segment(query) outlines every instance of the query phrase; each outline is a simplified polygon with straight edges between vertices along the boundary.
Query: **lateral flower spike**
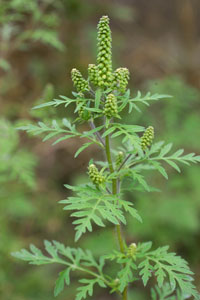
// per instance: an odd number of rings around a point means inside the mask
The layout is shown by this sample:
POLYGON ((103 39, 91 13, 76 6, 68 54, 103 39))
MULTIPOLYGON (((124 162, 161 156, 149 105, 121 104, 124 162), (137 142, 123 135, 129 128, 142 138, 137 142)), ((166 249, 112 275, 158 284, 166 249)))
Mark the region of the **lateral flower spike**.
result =
POLYGON ((76 88, 78 92, 83 92, 88 89, 89 89, 88 84, 88 83, 83 77, 80 71, 75 68, 73 68, 71 72, 71 76, 73 83, 76 88))
POLYGON ((94 165, 96 164, 90 164, 88 168, 88 173, 91 180, 94 184, 98 185, 102 184, 105 180, 105 177, 100 173, 102 172, 99 172, 96 166, 94 165))
POLYGON ((111 51, 112 46, 112 42, 111 31, 109 25, 109 20, 108 16, 102 16, 98 24, 98 38, 97 36, 98 44, 97 42, 98 48, 97 60, 98 68, 98 85, 103 88, 107 88, 111 86, 112 84, 113 79, 112 68, 112 49, 111 51))
POLYGON ((117 115, 118 111, 117 102, 117 100, 114 94, 109 94, 106 99, 104 109, 104 113, 106 117, 110 118, 117 115))
POLYGON ((96 65, 94 64, 89 64, 88 68, 88 72, 89 80, 90 82, 97 86, 98 84, 98 69, 96 65))
POLYGON ((135 243, 131 243, 128 248, 127 253, 128 256, 134 258, 137 250, 137 245, 135 243))
POLYGON ((118 91, 122 93, 125 93, 128 83, 129 78, 130 80, 130 73, 128 69, 126 68, 119 68, 114 71, 114 78, 115 86, 118 91))
POLYGON ((119 151, 116 157, 116 166, 118 167, 122 164, 124 157, 124 153, 121 151, 119 151))
POLYGON ((78 114, 80 118, 81 119, 86 121, 90 119, 91 115, 91 114, 88 110, 84 109, 86 108, 86 104, 85 101, 81 100, 84 98, 84 94, 81 92, 78 93, 77 102, 78 110, 78 114))
POLYGON ((154 128, 151 126, 149 126, 145 131, 142 137, 141 138, 141 146, 143 150, 145 150, 149 147, 150 147, 153 141, 154 135, 154 128))

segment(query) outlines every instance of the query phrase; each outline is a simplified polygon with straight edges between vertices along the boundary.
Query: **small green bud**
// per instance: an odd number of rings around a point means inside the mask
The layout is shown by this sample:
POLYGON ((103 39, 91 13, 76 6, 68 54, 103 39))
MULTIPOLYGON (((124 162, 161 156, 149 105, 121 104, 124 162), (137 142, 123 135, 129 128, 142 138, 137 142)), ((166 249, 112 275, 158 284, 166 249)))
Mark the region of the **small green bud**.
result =
POLYGON ((86 105, 85 101, 81 100, 84 98, 84 94, 81 92, 78 93, 77 102, 77 106, 79 106, 78 110, 78 114, 81 119, 86 121, 90 119, 91 115, 91 113, 86 109, 86 105))
POLYGON ((121 151, 119 151, 116 158, 116 167, 118 167, 122 164, 124 157, 124 153, 121 151))
POLYGON ((153 141, 154 135, 154 128, 151 126, 149 126, 145 131, 142 137, 141 138, 141 146, 143 150, 145 150, 149 147, 150 147, 153 141))
POLYGON ((119 68, 114 71, 114 86, 119 92, 124 93, 125 93, 128 83, 129 77, 130 79, 130 74, 128 69, 126 68, 119 68))
POLYGON ((98 72, 98 86, 105 88, 111 87, 113 79, 112 68, 112 55, 111 44, 112 40, 111 35, 111 31, 109 25, 109 20, 108 16, 102 16, 98 24, 98 38, 97 36, 98 44, 98 52, 97 56, 98 72))
POLYGON ((113 284, 116 288, 118 286, 120 282, 119 278, 116 278, 113 282, 113 284))
POLYGON ((75 68, 73 68, 71 72, 72 82, 73 80, 74 85, 76 88, 78 92, 83 92, 88 89, 89 89, 88 83, 83 77, 79 70, 78 70, 75 68))
POLYGON ((117 115, 118 111, 117 102, 117 100, 114 94, 109 94, 106 99, 104 109, 104 113, 106 117, 110 118, 117 115))
POLYGON ((89 79, 94 85, 98 85, 98 69, 96 65, 94 64, 89 64, 88 69, 88 73, 89 79))
POLYGON ((137 245, 135 243, 131 243, 128 248, 127 253, 128 256, 134 258, 137 250, 137 245))
POLYGON ((91 180, 94 184, 98 185, 102 184, 105 180, 105 177, 100 173, 102 172, 99 172, 96 166, 94 165, 96 164, 90 164, 88 168, 88 173, 91 180))

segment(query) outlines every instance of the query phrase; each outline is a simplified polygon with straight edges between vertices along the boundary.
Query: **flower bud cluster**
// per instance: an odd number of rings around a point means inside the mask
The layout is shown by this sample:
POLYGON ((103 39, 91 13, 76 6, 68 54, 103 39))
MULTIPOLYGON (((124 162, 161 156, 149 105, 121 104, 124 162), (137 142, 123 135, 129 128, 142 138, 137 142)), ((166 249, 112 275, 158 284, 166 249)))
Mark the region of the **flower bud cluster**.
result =
POLYGON ((81 100, 84 98, 84 94, 81 92, 78 93, 77 102, 78 110, 78 114, 81 119, 86 121, 90 119, 91 115, 91 113, 87 110, 86 109, 86 105, 84 100, 81 100))
POLYGON ((121 68, 123 67, 116 69, 114 72, 114 84, 117 90, 122 93, 125 93, 128 83, 129 78, 130 80, 130 74, 128 69, 126 68, 121 68))
POLYGON ((128 248, 127 253, 128 256, 134 258, 137 250, 137 245, 135 243, 131 243, 128 248))
POLYGON ((124 157, 124 153, 121 151, 119 151, 116 158, 116 166, 118 167, 122 164, 124 157))
POLYGON ((94 64, 89 64, 88 69, 88 74, 90 82, 97 86, 98 84, 98 69, 96 65, 94 64))
POLYGON ((114 94, 109 94, 106 99, 104 109, 104 113, 106 117, 110 118, 117 115, 118 111, 117 102, 117 100, 114 94))
POLYGON ((83 77, 80 71, 75 68, 73 68, 71 72, 72 82, 73 80, 74 85, 76 88, 78 92, 83 92, 88 89, 89 89, 88 83, 83 77))
POLYGON ((154 128, 151 126, 149 126, 145 131, 142 137, 141 138, 141 146, 143 150, 145 150, 152 144, 154 136, 154 128))
POLYGON ((98 185, 102 184, 105 180, 105 177, 100 173, 102 172, 99 172, 97 168, 94 164, 90 164, 88 168, 89 174, 89 176, 91 180, 94 184, 98 185))
POLYGON ((98 26, 98 38, 97 36, 98 44, 98 53, 97 57, 98 71, 98 86, 102 87, 103 88, 107 88, 112 85, 113 78, 112 69, 112 55, 111 44, 112 40, 111 35, 111 31, 109 25, 109 20, 108 16, 102 16, 100 20, 98 26))

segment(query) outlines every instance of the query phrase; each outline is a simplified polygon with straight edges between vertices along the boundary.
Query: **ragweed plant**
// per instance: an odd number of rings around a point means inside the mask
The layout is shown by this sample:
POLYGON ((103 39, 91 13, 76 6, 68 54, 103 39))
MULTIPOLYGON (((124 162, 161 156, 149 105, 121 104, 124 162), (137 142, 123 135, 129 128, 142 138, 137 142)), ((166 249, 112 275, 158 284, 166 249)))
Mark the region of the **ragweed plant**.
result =
POLYGON ((132 181, 127 189, 140 187, 149 193, 152 189, 146 181, 143 174, 143 169, 156 170, 168 179, 165 164, 169 165, 180 173, 179 163, 187 164, 200 162, 200 156, 196 156, 194 153, 184 154, 182 149, 171 153, 172 144, 154 141, 154 128, 150 126, 146 128, 138 125, 124 123, 121 114, 126 107, 129 114, 133 110, 139 110, 140 104, 149 105, 149 102, 170 97, 166 95, 153 94, 148 93, 143 96, 139 91, 136 96, 130 96, 130 91, 127 87, 129 76, 128 68, 118 68, 114 71, 112 65, 111 34, 108 17, 103 15, 98 25, 98 44, 97 64, 89 64, 88 69, 88 78, 84 79, 80 71, 74 68, 71 73, 76 92, 73 92, 73 99, 64 96, 49 102, 38 105, 35 109, 51 106, 55 107, 63 105, 65 110, 70 104, 76 105, 74 112, 77 117, 72 121, 65 119, 61 122, 53 120, 51 125, 40 122, 36 125, 24 126, 20 128, 36 135, 40 134, 44 136, 44 141, 53 138, 55 144, 73 137, 87 138, 87 141, 75 152, 75 158, 84 150, 94 144, 105 154, 106 160, 101 162, 91 159, 88 166, 88 183, 76 186, 64 185, 74 193, 68 199, 60 201, 64 206, 64 210, 71 210, 76 233, 75 241, 79 240, 85 232, 92 232, 94 225, 104 228, 108 225, 115 227, 118 243, 118 248, 112 252, 97 258, 88 250, 67 247, 56 241, 45 241, 45 248, 49 255, 45 255, 32 244, 29 251, 22 249, 13 256, 37 265, 54 263, 63 265, 63 269, 59 274, 55 287, 54 294, 58 295, 64 288, 64 284, 69 285, 71 272, 82 274, 75 300, 81 300, 93 295, 93 289, 96 284, 103 288, 107 288, 111 293, 115 293, 124 300, 128 300, 128 287, 141 280, 145 288, 153 276, 155 286, 148 297, 154 299, 185 299, 189 297, 199 300, 199 295, 193 283, 192 272, 184 259, 172 252, 168 251, 169 246, 163 246, 152 250, 152 242, 147 242, 127 244, 123 232, 123 228, 126 224, 126 219, 128 214, 142 223, 141 218, 133 203, 125 199, 124 195, 127 187, 124 183, 127 178, 132 181), (78 130, 78 124, 88 122, 89 130, 82 132, 78 130), (110 264, 114 264, 117 270, 116 275, 112 276, 107 268, 110 264))

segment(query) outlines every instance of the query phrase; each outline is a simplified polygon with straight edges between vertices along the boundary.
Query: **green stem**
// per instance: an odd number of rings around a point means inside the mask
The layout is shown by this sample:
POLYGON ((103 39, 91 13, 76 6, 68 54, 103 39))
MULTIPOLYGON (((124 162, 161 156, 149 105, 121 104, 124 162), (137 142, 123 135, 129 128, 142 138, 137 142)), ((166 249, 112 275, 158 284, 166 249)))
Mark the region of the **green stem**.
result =
POLYGON ((49 261, 52 263, 58 263, 69 266, 70 267, 75 270, 78 270, 89 274, 93 276, 94 277, 98 278, 105 282, 108 286, 110 286, 110 282, 100 274, 98 274, 94 272, 89 270, 76 265, 74 261, 74 263, 71 263, 61 259, 56 259, 49 261))
MULTIPOLYGON (((110 142, 109 135, 107 135, 105 139, 106 147, 105 146, 106 151, 106 155, 107 159, 109 165, 110 173, 113 173, 114 171, 114 169, 111 154, 110 146, 110 142)), ((120 249, 121 252, 124 253, 125 253, 123 237, 122 233, 121 226, 119 223, 118 225, 116 225, 117 236, 120 249)), ((117 179, 113 179, 112 182, 112 191, 113 195, 117 194, 117 179)), ((125 288, 122 294, 122 298, 123 300, 127 300, 127 293, 128 287, 125 287, 125 288)))

